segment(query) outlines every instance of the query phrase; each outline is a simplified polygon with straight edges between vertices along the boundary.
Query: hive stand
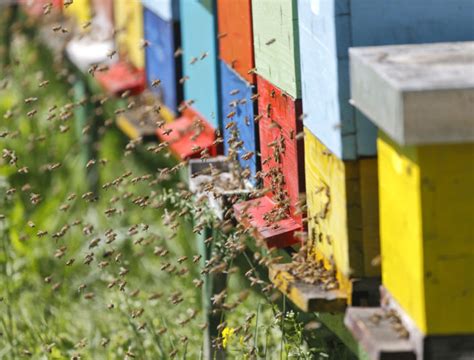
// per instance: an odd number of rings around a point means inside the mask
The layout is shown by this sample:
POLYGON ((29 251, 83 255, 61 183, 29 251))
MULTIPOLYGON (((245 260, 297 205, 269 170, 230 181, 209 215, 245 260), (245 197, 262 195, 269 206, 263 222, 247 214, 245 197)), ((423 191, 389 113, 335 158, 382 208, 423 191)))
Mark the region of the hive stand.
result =
MULTIPOLYGON (((355 105, 370 118, 379 129, 378 148, 382 270, 382 308, 395 311, 400 319, 417 360, 464 359, 474 357, 474 319, 472 314, 474 258, 472 243, 474 203, 472 165, 474 161, 474 126, 472 100, 474 96, 474 42, 387 46, 350 49, 351 63, 352 95, 355 105)), ((367 321, 367 313, 361 310, 352 310, 347 313, 346 324, 376 360, 401 341, 391 335, 376 346, 378 333, 367 321)))

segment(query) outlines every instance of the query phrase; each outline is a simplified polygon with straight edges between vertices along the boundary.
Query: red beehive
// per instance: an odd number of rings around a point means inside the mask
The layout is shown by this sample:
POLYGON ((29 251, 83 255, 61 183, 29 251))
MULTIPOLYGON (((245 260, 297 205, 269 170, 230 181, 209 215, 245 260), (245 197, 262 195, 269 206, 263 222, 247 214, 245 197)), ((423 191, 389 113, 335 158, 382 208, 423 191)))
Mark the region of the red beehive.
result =
POLYGON ((57 10, 62 10, 63 0, 20 0, 19 2, 22 6, 26 13, 31 16, 37 17, 43 15, 45 8, 48 4, 51 4, 53 8, 57 10))
POLYGON ((219 57, 250 83, 255 84, 255 79, 253 74, 248 74, 248 71, 254 67, 253 40, 252 27, 251 0, 217 0, 218 12, 219 49, 220 52, 219 57))
POLYGON ((302 229, 302 213, 297 210, 300 193, 304 193, 304 143, 297 135, 302 131, 302 123, 299 119, 302 113, 301 100, 295 100, 261 77, 257 76, 257 86, 259 90, 258 109, 261 117, 259 121, 260 147, 264 188, 270 191, 263 197, 240 203, 234 206, 236 218, 240 221, 255 228, 255 236, 264 240, 270 246, 284 247, 296 243, 294 232, 302 229), (272 210, 279 215, 275 216, 268 213, 272 210))
POLYGON ((192 158, 199 158, 203 149, 209 149, 209 156, 217 156, 216 146, 214 145, 215 137, 215 131, 209 123, 199 114, 193 108, 187 107, 183 112, 181 117, 170 123, 167 123, 164 127, 157 130, 157 136, 161 141, 165 141, 169 143, 169 148, 175 156, 181 159, 192 158))
POLYGON ((132 95, 136 95, 144 91, 146 84, 144 69, 138 69, 124 62, 119 62, 110 66, 108 70, 102 72, 96 71, 95 76, 100 85, 104 88, 106 92, 118 96, 129 89, 132 95))

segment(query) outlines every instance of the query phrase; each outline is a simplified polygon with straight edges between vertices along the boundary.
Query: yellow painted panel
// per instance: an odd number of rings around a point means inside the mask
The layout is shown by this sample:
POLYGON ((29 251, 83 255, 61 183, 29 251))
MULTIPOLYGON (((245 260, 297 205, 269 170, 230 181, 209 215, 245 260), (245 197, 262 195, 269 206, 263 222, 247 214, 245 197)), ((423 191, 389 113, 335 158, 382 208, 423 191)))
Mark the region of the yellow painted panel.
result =
POLYGON ((115 27, 118 32, 116 38, 120 55, 125 57, 138 68, 144 68, 144 50, 142 46, 143 34, 143 12, 141 2, 138 0, 114 0, 114 7, 115 27))
POLYGON ((418 148, 418 155, 421 172, 421 191, 423 234, 424 270, 426 307, 426 326, 428 334, 474 333, 474 206, 474 144, 453 145, 428 146, 418 148))
POLYGON ((309 240, 317 258, 324 259, 328 267, 335 267, 341 288, 351 292, 350 277, 375 276, 380 275, 380 268, 370 266, 371 261, 379 252, 378 221, 378 203, 376 159, 368 159, 353 161, 342 161, 330 152, 309 130, 305 128, 305 165, 308 214, 309 240))
POLYGON ((415 322, 422 332, 432 335, 474 333, 474 317, 472 309, 474 305, 474 195, 472 188, 474 181, 474 144, 412 147, 400 147, 381 133, 378 143, 380 191, 380 203, 383 283, 397 301, 415 322))
POLYGON ((382 280, 384 285, 415 322, 421 330, 425 330, 425 320, 423 270, 422 233, 420 193, 420 170, 417 162, 415 149, 407 149, 403 152, 393 147, 391 142, 385 137, 379 137, 377 144, 378 158, 380 220, 381 251, 382 259, 382 280))
POLYGON ((66 7, 64 11, 67 16, 73 17, 76 21, 80 29, 82 29, 82 25, 91 19, 91 7, 90 0, 74 0, 71 4, 66 7))

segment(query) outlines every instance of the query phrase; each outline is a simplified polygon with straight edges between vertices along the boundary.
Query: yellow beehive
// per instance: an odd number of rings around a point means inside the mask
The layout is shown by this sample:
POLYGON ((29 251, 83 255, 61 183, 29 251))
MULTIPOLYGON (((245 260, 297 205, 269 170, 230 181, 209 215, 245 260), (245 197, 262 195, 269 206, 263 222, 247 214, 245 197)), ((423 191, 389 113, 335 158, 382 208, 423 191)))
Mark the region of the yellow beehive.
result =
POLYGON ((87 22, 91 20, 91 5, 90 0, 74 0, 70 5, 64 6, 64 13, 68 16, 74 18, 80 29, 82 29, 82 25, 87 22))
POLYGON ((340 160, 325 147, 309 130, 305 127, 305 165, 308 212, 308 222, 309 240, 316 258, 324 260, 328 267, 336 270, 341 289, 346 291, 350 300, 352 288, 350 279, 354 277, 377 277, 380 273, 380 268, 373 265, 373 259, 379 255, 377 171, 376 158, 371 158, 348 161, 340 160))
POLYGON ((474 332, 474 318, 472 310, 474 303, 474 229, 473 225, 474 203, 474 144, 414 146, 400 146, 382 134, 378 141, 380 193, 381 237, 382 241, 383 279, 384 286, 416 323, 421 331, 427 334, 454 334, 474 332))
POLYGON ((114 3, 114 8, 115 28, 118 30, 116 38, 117 45, 121 56, 123 56, 138 68, 144 68, 144 51, 142 42, 143 40, 143 15, 141 2, 137 0, 116 0, 114 3))

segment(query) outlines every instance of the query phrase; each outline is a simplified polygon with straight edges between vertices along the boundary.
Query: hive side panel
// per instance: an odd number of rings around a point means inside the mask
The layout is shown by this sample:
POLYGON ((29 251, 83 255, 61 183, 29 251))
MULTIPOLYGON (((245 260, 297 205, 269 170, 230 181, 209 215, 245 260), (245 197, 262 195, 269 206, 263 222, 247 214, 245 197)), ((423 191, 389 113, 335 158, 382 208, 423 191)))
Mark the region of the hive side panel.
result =
POLYGON ((301 93, 299 55, 299 46, 297 22, 297 4, 296 0, 276 0, 272 1, 264 0, 254 0, 252 3, 252 10, 254 43, 255 61, 257 73, 287 93, 294 98, 301 98, 301 93))
POLYGON ((381 134, 377 142, 378 154, 378 167, 379 183, 380 229, 382 264, 382 282, 395 299, 410 316, 422 332, 426 332, 424 275, 423 270, 424 266, 422 218, 420 186, 421 176, 415 148, 407 148, 403 150, 386 136, 381 134))
POLYGON ((241 78, 221 60, 220 63, 221 67, 222 115, 222 121, 224 136, 224 143, 225 153, 228 154, 231 147, 235 147, 236 142, 243 141, 243 146, 237 150, 239 154, 239 158, 242 168, 250 168, 253 181, 257 169, 258 135, 258 131, 254 119, 254 103, 251 99, 253 92, 253 87, 241 78), (253 151, 253 155, 247 160, 242 159, 242 155, 246 154, 253 151), (235 123, 235 126, 229 126, 230 123, 235 123))
POLYGON ((217 0, 218 12, 219 44, 219 58, 232 68, 238 73, 247 81, 251 83, 255 82, 254 76, 248 73, 254 66, 252 22, 251 0, 235 0, 231 1, 225 0, 217 0))
POLYGON ((181 31, 183 54, 182 58, 183 64, 183 75, 190 78, 184 82, 184 91, 185 101, 194 100, 193 106, 214 128, 218 128, 218 121, 220 112, 218 99, 220 95, 218 90, 219 84, 217 57, 217 39, 214 8, 211 6, 211 12, 197 0, 187 0, 182 2, 180 7, 181 31))
POLYGON ((471 308, 474 303, 474 228, 472 218, 474 211, 474 195, 472 188, 474 181, 474 144, 464 144, 462 145, 448 145, 419 147, 421 174, 421 195, 424 244, 423 243, 424 263, 425 298, 430 300, 426 303, 427 330, 429 334, 465 334, 474 332, 474 316, 471 308))

